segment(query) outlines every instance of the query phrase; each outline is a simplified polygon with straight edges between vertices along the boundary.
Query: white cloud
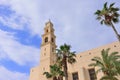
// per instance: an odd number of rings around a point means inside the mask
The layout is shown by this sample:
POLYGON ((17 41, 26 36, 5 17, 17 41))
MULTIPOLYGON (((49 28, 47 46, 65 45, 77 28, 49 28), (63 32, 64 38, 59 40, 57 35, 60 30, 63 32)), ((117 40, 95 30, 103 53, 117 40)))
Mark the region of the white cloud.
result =
POLYGON ((9 6, 12 11, 14 11, 14 13, 8 18, 6 17, 2 18, 3 16, 1 17, 0 21, 4 23, 5 25, 9 25, 9 27, 16 29, 23 29, 24 27, 28 27, 31 33, 31 34, 35 35, 36 34, 40 34, 40 33, 42 30, 40 28, 41 23, 40 25, 41 18, 40 17, 38 5, 39 5, 38 2, 40 0, 0 0, 0 5, 4 5, 9 6), (16 19, 19 19, 20 22, 17 22, 16 19), (25 25, 26 22, 28 26, 25 25))
POLYGON ((0 80, 28 80, 28 75, 24 73, 17 72, 13 71, 10 71, 3 66, 0 66, 0 80))
POLYGON ((0 6, 1 4, 4 5, 8 5, 11 0, 8 2, 8 0, 0 0, 0 6))
POLYGON ((3 31, 0 30, 0 49, 1 47, 0 52, 0 57, 12 60, 20 65, 32 65, 32 66, 36 64, 38 64, 39 60, 39 51, 40 53, 39 49, 38 49, 34 47, 24 45, 20 44, 17 40, 13 35, 15 33, 11 33, 3 31))
POLYGON ((7 17, 3 16, 5 17, 0 16, 0 22, 5 26, 12 27, 10 28, 16 29, 23 30, 26 25, 26 24, 30 23, 26 20, 26 18, 18 16, 19 15, 13 14, 9 17, 7 17))
POLYGON ((30 32, 34 35, 35 34, 39 34, 41 30, 40 27, 41 26, 40 22, 41 20, 39 12, 39 6, 38 1, 40 0, 11 0, 10 3, 11 9, 15 11, 17 15, 20 15, 26 18, 27 18, 27 19, 29 22, 29 28, 31 31, 30 32))
MULTIPOLYGON (((0 5, 5 5, 10 6, 10 9, 16 12, 9 17, 11 18, 4 17, 4 19, 2 15, 0 18, 0 21, 5 25, 10 25, 8 26, 14 29, 25 29, 25 27, 27 27, 33 35, 37 34, 38 35, 42 34, 45 22, 49 19, 53 22, 57 39, 57 44, 58 46, 64 43, 68 43, 68 44, 72 45, 73 49, 74 50, 78 52, 93 48, 116 40, 116 38, 113 31, 108 26, 108 28, 105 26, 101 26, 98 21, 95 20, 94 11, 101 8, 105 0, 104 1, 94 0, 96 1, 84 0, 74 0, 76 1, 70 0, 61 0, 59 1, 55 0, 49 1, 51 0, 0 0, 0 5), (17 24, 16 19, 20 18, 20 22, 18 23, 17 24), (30 26, 24 26, 25 22, 26 23, 30 26)), ((19 43, 15 37, 14 38, 14 33, 11 33, 0 30, 0 60, 5 59, 9 59, 19 64, 20 65, 33 65, 39 63, 39 59, 40 49, 37 49, 31 46, 27 46, 19 43)), ((27 80, 26 74, 22 74, 22 73, 8 71, 7 69, 1 66, 0 69, 0 80, 27 80), (6 72, 4 73, 2 75, 2 72, 6 72), (6 76, 7 74, 8 78, 6 76)), ((108 1, 112 2, 114 0, 107 0, 108 1)), ((114 2, 118 2, 119 1, 115 0, 114 1, 114 2)), ((120 28, 116 28, 119 30, 120 32, 120 28)), ((120 5, 119 3, 116 4, 120 5)), ((120 24, 116 25, 117 26, 120 24)))
MULTIPOLYGON (((17 14, 22 16, 28 19, 30 24, 29 29, 32 34, 38 34, 38 35, 43 32, 43 29, 45 21, 49 19, 49 18, 52 19, 53 23, 54 23, 57 37, 57 44, 60 45, 64 43, 65 42, 71 44, 76 51, 83 51, 89 49, 105 44, 115 41, 116 39, 114 34, 110 28, 109 29, 105 26, 102 27, 98 22, 98 21, 95 20, 94 11, 101 8, 102 7, 105 0, 103 1, 97 1, 99 0, 93 1, 86 0, 82 1, 79 0, 75 1, 68 1, 62 0, 58 1, 54 0, 53 1, 45 0, 13 0, 9 1, 9 0, 5 2, 9 2, 8 4, 12 7, 10 8, 16 12, 16 14, 17 14), (95 4, 99 2, 99 6, 98 4, 95 4)), ((113 0, 108 0, 110 1, 108 2, 112 2, 113 0)), ((117 2, 117 0, 114 0, 115 1, 113 2, 117 2)), ((119 4, 118 2, 117 5, 119 4)))

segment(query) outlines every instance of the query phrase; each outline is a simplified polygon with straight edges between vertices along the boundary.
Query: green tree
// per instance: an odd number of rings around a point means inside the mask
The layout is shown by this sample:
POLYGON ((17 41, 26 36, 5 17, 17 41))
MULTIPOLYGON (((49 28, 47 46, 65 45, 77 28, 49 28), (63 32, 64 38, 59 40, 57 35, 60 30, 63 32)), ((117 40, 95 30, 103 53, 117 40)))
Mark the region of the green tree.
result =
POLYGON ((47 78, 53 78, 53 80, 62 80, 62 78, 64 75, 64 73, 61 69, 57 64, 53 64, 55 65, 50 65, 50 72, 44 72, 43 75, 46 75, 47 78))
POLYGON ((109 52, 110 48, 109 48, 105 50, 103 49, 101 52, 101 57, 95 57, 90 60, 94 61, 94 63, 92 63, 88 66, 92 66, 100 68, 95 72, 98 73, 100 71, 102 71, 104 75, 101 79, 102 80, 118 80, 117 77, 119 74, 120 76, 120 71, 119 73, 120 69, 120 55, 118 55, 118 52, 113 52, 109 54, 109 52))
POLYGON ((56 50, 57 50, 56 54, 57 52, 57 62, 62 69, 63 69, 65 76, 65 80, 68 80, 68 70, 67 63, 68 63, 72 64, 76 62, 75 56, 76 58, 75 52, 72 52, 70 51, 71 47, 70 45, 64 44, 65 45, 61 45, 58 50, 57 48, 56 50))
POLYGON ((99 20, 101 24, 104 24, 112 27, 119 41, 120 41, 120 36, 117 31, 113 23, 118 23, 119 22, 119 18, 120 14, 118 13, 119 9, 120 8, 114 7, 113 7, 115 3, 110 4, 109 8, 107 5, 107 1, 104 5, 103 9, 101 10, 97 10, 95 13, 96 16, 97 14, 97 20, 99 20))

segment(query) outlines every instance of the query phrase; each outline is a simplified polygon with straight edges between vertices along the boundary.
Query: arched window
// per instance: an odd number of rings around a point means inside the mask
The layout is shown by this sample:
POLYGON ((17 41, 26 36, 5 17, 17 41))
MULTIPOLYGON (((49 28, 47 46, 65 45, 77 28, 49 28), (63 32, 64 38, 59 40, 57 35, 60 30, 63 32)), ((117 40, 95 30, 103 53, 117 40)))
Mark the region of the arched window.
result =
POLYGON ((45 31, 48 32, 48 29, 45 31))
POLYGON ((48 37, 45 38, 45 43, 48 42, 48 37))
POLYGON ((51 41, 54 42, 54 40, 55 39, 51 38, 51 41))

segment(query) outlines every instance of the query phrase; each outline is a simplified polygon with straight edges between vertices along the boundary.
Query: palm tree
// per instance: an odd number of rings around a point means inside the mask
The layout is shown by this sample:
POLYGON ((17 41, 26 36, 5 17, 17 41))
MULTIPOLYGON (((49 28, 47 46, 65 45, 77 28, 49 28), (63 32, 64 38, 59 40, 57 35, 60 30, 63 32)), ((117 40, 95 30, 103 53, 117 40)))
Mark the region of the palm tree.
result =
POLYGON ((120 71, 119 73, 120 69, 120 55, 118 55, 118 52, 113 52, 109 54, 109 52, 110 48, 109 48, 105 50, 103 49, 101 52, 101 57, 96 57, 92 58, 92 62, 93 61, 96 63, 92 63, 88 66, 92 66, 100 68, 95 72, 98 73, 100 71, 102 71, 104 75, 101 79, 102 80, 118 80, 117 77, 119 74, 120 76, 120 71))
POLYGON ((117 31, 113 23, 115 23, 119 22, 119 18, 120 14, 118 13, 119 9, 120 8, 114 7, 113 7, 115 3, 110 4, 109 8, 107 5, 107 1, 104 5, 103 9, 101 10, 97 10, 95 13, 96 16, 97 14, 97 20, 100 20, 100 23, 103 24, 107 25, 112 27, 119 41, 120 41, 120 36, 117 31))
POLYGON ((62 66, 65 76, 65 80, 68 80, 68 73, 67 69, 68 71, 67 62, 71 64, 76 62, 75 56, 76 58, 75 52, 72 52, 70 51, 71 47, 70 45, 65 44, 63 45, 62 45, 58 48, 60 49, 56 49, 57 53, 56 51, 57 55, 57 63, 58 63, 61 68, 62 66))
POLYGON ((57 64, 53 64, 55 65, 50 65, 50 72, 44 72, 43 75, 46 75, 47 78, 53 78, 53 80, 62 80, 62 78, 64 75, 64 73, 61 69, 57 64))

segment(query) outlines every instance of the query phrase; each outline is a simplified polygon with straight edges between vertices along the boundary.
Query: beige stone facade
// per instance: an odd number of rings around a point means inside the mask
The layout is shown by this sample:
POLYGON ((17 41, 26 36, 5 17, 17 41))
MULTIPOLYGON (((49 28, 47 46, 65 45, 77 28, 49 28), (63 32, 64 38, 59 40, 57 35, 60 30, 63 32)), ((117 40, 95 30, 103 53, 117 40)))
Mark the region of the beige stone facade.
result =
MULTIPOLYGON (((120 52, 120 43, 118 42, 114 42, 110 44, 109 44, 96 48, 83 52, 75 54, 77 55, 76 58, 77 62, 76 63, 71 65, 72 64, 68 64, 68 70, 69 76, 69 80, 96 80, 94 79, 93 78, 94 70, 97 70, 93 68, 88 66, 91 62, 92 63, 91 59, 96 56, 100 56, 101 54, 101 50, 104 49, 111 48, 110 52, 116 51, 120 52)), ((42 36, 42 43, 41 47, 40 60, 40 65, 38 65, 38 66, 31 69, 30 74, 30 80, 53 80, 51 79, 47 79, 43 73, 43 72, 48 71, 50 70, 49 65, 50 65, 54 64, 55 58, 54 52, 56 48, 55 39, 56 41, 56 36, 54 34, 53 24, 50 21, 45 24, 44 33, 42 36)), ((97 80, 100 80, 100 77, 104 74, 100 73, 96 76, 97 80)))

